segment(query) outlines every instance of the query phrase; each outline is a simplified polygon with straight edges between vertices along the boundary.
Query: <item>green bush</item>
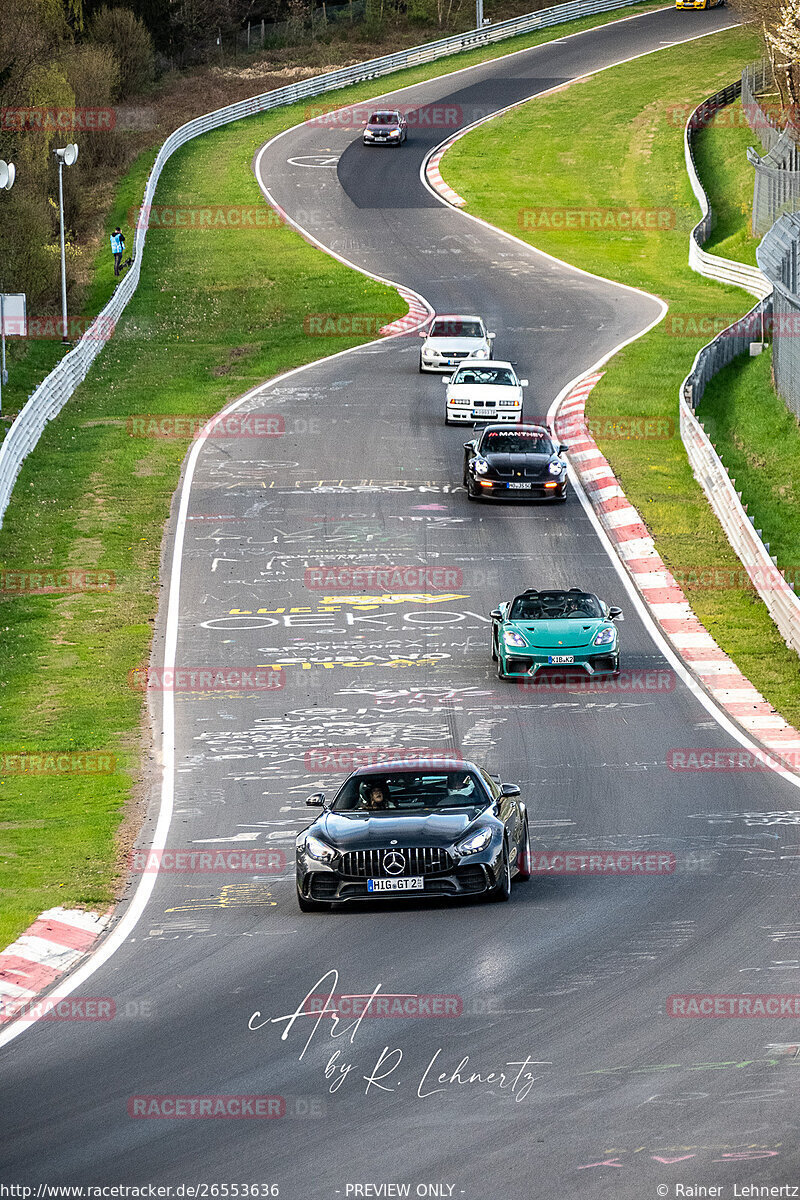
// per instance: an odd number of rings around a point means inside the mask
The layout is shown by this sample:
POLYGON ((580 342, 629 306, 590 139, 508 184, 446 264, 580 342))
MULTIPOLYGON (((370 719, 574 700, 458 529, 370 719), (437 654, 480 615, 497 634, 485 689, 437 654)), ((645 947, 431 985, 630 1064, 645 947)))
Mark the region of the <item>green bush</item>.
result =
POLYGON ((155 79, 155 57, 152 39, 143 21, 129 9, 120 7, 111 8, 104 6, 93 16, 89 29, 90 39, 95 43, 111 47, 118 64, 120 74, 117 98, 124 98, 141 91, 155 79))

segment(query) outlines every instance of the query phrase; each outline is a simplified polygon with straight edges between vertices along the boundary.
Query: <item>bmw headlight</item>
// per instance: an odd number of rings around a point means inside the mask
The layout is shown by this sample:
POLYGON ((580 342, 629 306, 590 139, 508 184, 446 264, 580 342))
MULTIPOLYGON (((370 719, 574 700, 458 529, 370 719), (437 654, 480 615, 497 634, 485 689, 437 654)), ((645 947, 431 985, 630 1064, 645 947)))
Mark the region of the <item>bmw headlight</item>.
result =
POLYGON ((476 474, 481 475, 487 475, 489 468, 489 464, 485 459, 478 457, 473 460, 473 466, 476 474))
POLYGON ((312 858, 318 861, 329 863, 336 857, 336 851, 326 843, 313 835, 310 834, 306 836, 304 847, 305 853, 312 858))
POLYGON ((518 648, 528 646, 525 638, 519 633, 513 630, 505 630, 503 633, 503 641, 506 647, 511 647, 518 648))
POLYGON ((608 645, 614 642, 616 638, 616 630, 613 628, 603 628, 595 635, 594 642, 595 645, 608 645))
POLYGON ((461 855, 468 855, 480 852, 486 848, 492 840, 493 830, 489 827, 483 827, 473 833, 456 845, 456 851, 461 855))
POLYGON ((560 475, 562 472, 564 464, 558 460, 553 460, 548 465, 549 474, 556 476, 560 475))
POLYGON ((449 403, 454 406, 466 407, 470 407, 471 403, 470 398, 462 398, 454 397, 450 399, 449 403))
POLYGON ((393 129, 392 131, 391 129, 389 136, 394 137, 399 137, 401 131, 398 129, 393 129))

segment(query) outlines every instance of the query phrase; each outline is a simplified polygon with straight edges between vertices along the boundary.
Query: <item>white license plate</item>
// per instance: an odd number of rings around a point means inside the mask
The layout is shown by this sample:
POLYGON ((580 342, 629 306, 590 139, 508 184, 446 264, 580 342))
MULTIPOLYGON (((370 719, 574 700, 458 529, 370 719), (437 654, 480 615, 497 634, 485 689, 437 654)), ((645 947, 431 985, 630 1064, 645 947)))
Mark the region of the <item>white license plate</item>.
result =
POLYGON ((368 879, 367 884, 368 892, 388 891, 392 892, 418 890, 422 890, 424 886, 423 877, 417 876, 413 877, 368 879))
POLYGON ((547 662, 551 665, 575 663, 575 656, 571 655, 550 655, 547 662))
POLYGON ((479 410, 472 410, 471 417, 479 419, 485 419, 492 418, 497 415, 491 410, 485 410, 481 409, 479 410))
POLYGON ((509 489, 524 490, 531 490, 532 484, 528 483, 524 483, 512 482, 507 485, 509 489))

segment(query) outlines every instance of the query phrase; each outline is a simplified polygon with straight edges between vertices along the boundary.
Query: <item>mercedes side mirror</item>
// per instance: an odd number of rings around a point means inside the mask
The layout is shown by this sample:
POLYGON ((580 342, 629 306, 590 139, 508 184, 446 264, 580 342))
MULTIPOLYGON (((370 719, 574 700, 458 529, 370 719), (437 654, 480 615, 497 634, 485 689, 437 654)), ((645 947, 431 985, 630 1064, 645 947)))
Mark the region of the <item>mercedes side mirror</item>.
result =
POLYGON ((318 807, 325 807, 325 796, 324 792, 319 792, 307 797, 305 802, 307 806, 318 807))
POLYGON ((521 795, 521 790, 519 786, 514 784, 503 784, 501 790, 501 795, 504 797, 512 797, 521 795))
POLYGON ((609 609, 609 618, 612 620, 622 620, 624 619, 622 610, 618 607, 612 605, 609 609))

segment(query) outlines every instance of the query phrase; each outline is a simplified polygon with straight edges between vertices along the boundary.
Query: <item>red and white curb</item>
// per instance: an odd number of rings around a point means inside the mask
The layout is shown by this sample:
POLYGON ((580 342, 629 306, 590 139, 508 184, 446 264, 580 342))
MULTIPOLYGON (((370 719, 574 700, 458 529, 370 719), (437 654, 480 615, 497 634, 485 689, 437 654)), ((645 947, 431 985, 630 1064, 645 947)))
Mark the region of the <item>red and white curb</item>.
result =
POLYGON ((85 956, 111 922, 111 911, 105 914, 56 907, 43 912, 23 934, 0 954, 0 1024, 12 1018, 34 1001, 37 996, 53 986, 85 956))
POLYGON ((430 308, 422 302, 421 297, 401 286, 396 285, 396 289, 403 300, 407 303, 409 311, 406 315, 380 328, 379 336, 395 336, 404 334, 415 330, 432 316, 430 308))
POLYGON ((456 207, 464 207, 466 202, 443 178, 440 172, 439 165, 444 154, 450 147, 456 139, 454 138, 433 153, 425 165, 425 175, 431 187, 450 204, 456 207))
POLYGON ((569 446, 570 461, 595 512, 652 615, 678 655, 716 703, 749 734, 757 739, 787 767, 795 771, 800 757, 800 732, 784 720, 728 657, 697 618, 680 587, 655 549, 654 542, 636 509, 628 501, 609 464, 588 431, 585 419, 586 398, 602 376, 602 372, 585 376, 563 400, 554 427, 559 440, 569 446))

